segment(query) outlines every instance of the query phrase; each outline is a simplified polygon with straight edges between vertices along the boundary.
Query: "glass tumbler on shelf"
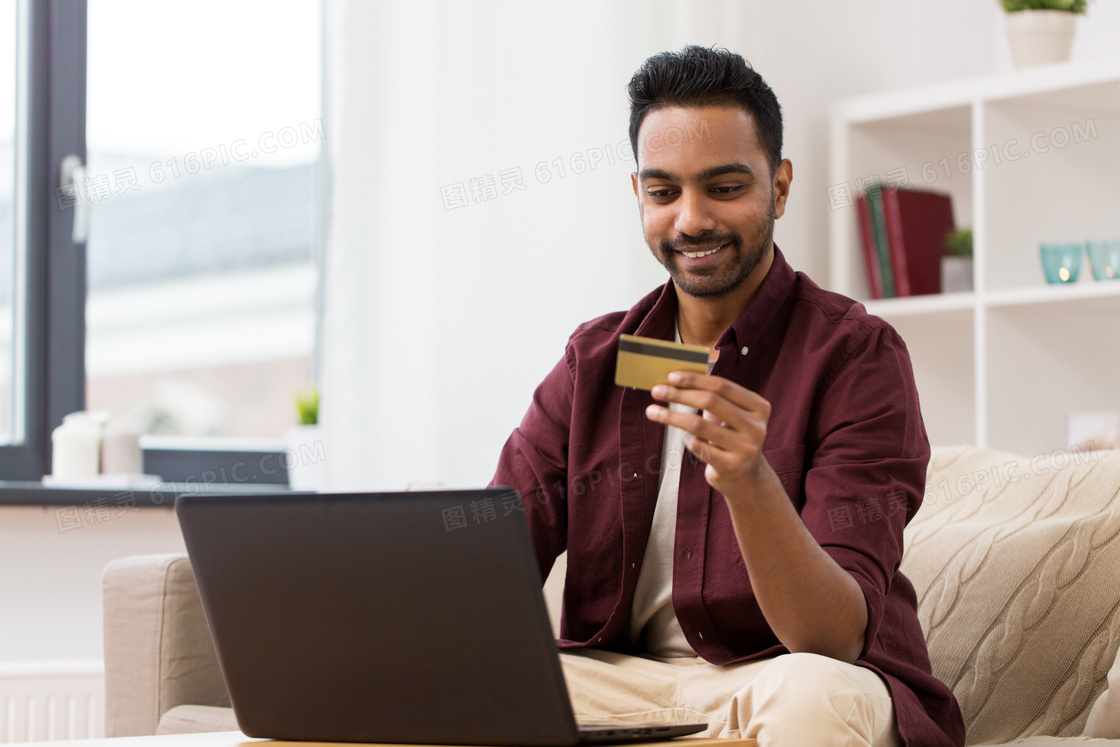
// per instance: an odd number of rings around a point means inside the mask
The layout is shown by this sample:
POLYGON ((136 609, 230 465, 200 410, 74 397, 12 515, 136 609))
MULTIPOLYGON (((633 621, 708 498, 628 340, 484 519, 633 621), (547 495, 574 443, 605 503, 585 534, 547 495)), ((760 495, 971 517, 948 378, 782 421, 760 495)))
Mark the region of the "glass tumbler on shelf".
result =
POLYGON ((1087 251, 1090 269, 1095 280, 1099 281, 1120 279, 1120 239, 1107 241, 1103 240, 1087 241, 1087 251))
POLYGON ((1082 260, 1082 244, 1056 244, 1044 243, 1040 245, 1040 250, 1043 272, 1048 283, 1055 284, 1073 283, 1077 280, 1082 260))

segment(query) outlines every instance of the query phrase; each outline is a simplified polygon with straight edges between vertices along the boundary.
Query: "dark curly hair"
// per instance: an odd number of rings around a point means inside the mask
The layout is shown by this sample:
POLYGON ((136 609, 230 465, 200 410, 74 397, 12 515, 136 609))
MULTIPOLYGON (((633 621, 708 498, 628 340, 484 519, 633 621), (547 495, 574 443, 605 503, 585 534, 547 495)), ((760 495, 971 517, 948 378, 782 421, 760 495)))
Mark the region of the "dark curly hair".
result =
POLYGON ((664 52, 650 57, 633 76, 628 86, 631 110, 629 128, 629 135, 636 162, 638 155, 638 133, 645 116, 652 111, 666 107, 738 106, 752 114, 761 144, 767 154, 772 174, 781 162, 783 130, 780 106, 773 91, 760 75, 738 54, 726 50, 689 45, 679 52, 664 52))

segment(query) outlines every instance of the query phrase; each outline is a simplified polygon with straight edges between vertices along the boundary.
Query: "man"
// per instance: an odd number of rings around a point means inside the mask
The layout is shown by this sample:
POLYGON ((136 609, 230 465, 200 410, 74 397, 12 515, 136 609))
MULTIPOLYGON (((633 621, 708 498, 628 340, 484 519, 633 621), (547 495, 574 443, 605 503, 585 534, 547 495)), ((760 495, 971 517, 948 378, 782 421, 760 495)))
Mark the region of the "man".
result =
POLYGON ((671 721, 708 720, 710 735, 754 737, 763 745, 868 744, 964 744, 962 717, 950 691, 931 674, 912 585, 899 571, 903 527, 921 503, 929 451, 906 347, 893 329, 850 299, 825 291, 790 267, 772 240, 774 221, 783 214, 792 178, 792 163, 781 158, 782 125, 779 104, 765 81, 736 54, 695 47, 651 57, 630 81, 630 134, 638 168, 632 179, 646 242, 672 279, 629 310, 584 323, 571 336, 563 358, 536 391, 530 409, 503 449, 494 482, 516 488, 522 496, 543 577, 563 550, 569 552, 559 646, 577 716, 671 721), (623 332, 705 346, 712 352, 709 374, 678 372, 650 393, 613 384, 618 338, 623 332))

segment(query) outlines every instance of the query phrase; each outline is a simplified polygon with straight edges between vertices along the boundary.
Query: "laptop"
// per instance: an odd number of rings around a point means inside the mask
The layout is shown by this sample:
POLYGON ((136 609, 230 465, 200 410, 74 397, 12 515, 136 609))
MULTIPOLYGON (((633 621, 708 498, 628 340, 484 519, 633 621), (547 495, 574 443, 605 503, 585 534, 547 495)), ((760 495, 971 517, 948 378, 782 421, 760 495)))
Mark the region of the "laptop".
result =
POLYGON ((583 742, 607 743, 666 739, 701 731, 708 725, 576 725, 541 590, 542 582, 519 497, 513 490, 489 490, 359 494, 181 495, 175 506, 238 725, 247 736, 288 740, 387 743, 568 746, 583 742))

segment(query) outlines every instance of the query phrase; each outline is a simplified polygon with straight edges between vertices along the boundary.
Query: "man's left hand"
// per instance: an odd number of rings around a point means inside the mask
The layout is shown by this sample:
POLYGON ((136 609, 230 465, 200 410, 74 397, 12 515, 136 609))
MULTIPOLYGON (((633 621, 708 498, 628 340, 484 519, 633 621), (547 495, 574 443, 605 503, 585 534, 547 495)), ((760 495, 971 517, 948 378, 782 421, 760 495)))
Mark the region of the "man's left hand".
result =
POLYGON ((706 464, 705 477, 710 485, 731 501, 754 493, 768 466, 762 454, 771 408, 770 403, 758 394, 722 377, 677 370, 669 375, 669 385, 656 385, 651 392, 654 399, 669 403, 678 403, 701 410, 704 415, 676 412, 659 405, 650 405, 646 411, 647 417, 656 422, 677 427, 690 434, 686 439, 686 447, 706 464))

